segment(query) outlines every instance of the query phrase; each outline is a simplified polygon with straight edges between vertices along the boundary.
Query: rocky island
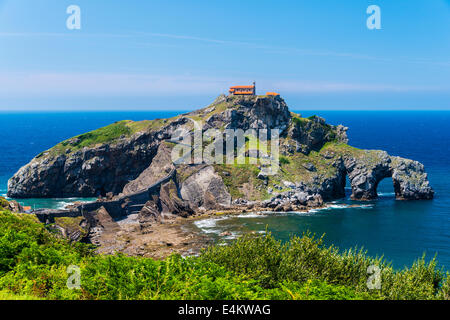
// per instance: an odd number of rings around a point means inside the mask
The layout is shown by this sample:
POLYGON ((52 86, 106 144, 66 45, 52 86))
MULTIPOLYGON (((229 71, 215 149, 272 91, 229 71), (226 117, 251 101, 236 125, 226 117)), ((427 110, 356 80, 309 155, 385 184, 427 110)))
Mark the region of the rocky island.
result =
MULTIPOLYGON (((297 211, 324 206, 327 202, 344 197, 347 176, 352 190, 352 200, 374 200, 377 196, 377 185, 385 178, 392 178, 395 195, 398 200, 432 199, 434 194, 422 164, 416 161, 389 155, 385 151, 357 149, 349 145, 345 126, 327 124, 325 120, 317 116, 306 118, 290 111, 281 96, 256 96, 220 95, 210 106, 168 119, 160 119, 135 122, 126 120, 69 139, 38 155, 16 173, 8 182, 8 196, 12 198, 87 197, 99 197, 96 202, 75 205, 65 210, 38 210, 34 212, 42 223, 53 224, 65 236, 75 240, 84 240, 99 245, 99 251, 147 255, 150 246, 159 256, 162 248, 190 250, 201 242, 200 236, 180 231, 180 221, 218 212, 273 211, 297 211), (232 164, 177 164, 172 162, 171 153, 176 143, 172 138, 176 132, 194 132, 194 122, 202 123, 202 130, 215 129, 256 129, 279 130, 280 169, 273 175, 264 175, 262 163, 232 164)), ((253 155, 246 149, 247 160, 253 155)))

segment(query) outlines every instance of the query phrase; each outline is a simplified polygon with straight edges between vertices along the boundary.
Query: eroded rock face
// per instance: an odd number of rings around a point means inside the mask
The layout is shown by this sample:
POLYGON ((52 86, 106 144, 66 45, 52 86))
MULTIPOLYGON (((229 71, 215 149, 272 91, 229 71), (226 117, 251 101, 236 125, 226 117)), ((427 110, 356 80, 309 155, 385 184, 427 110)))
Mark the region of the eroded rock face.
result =
POLYGON ((160 179, 168 175, 175 167, 172 162, 170 152, 172 151, 163 143, 161 143, 158 148, 157 154, 152 160, 151 165, 147 168, 134 180, 126 184, 122 192, 124 194, 131 194, 147 188, 158 181, 160 179))
POLYGON ((186 179, 181 185, 181 189, 180 191, 182 198, 189 202, 191 206, 195 208, 202 207, 209 209, 222 206, 229 206, 231 203, 231 197, 226 188, 221 177, 217 174, 212 166, 201 166, 198 171, 186 179))
POLYGON ((157 204, 154 200, 150 200, 146 202, 144 206, 139 213, 138 217, 140 226, 142 232, 147 232, 152 225, 157 222, 161 221, 161 213, 159 208, 157 204))
POLYGON ((88 212, 84 213, 84 217, 86 221, 88 232, 88 237, 91 242, 96 245, 100 245, 101 239, 105 232, 110 233, 114 233, 120 230, 120 228, 107 210, 103 206, 97 210, 93 212, 88 212))
POLYGON ((345 157, 344 163, 352 189, 352 199, 359 200, 369 200, 377 198, 377 187, 380 181, 385 178, 391 176, 390 165, 390 157, 385 151, 367 151, 365 157, 361 158, 345 157))
POLYGON ((122 138, 113 143, 87 148, 71 153, 54 156, 50 154, 36 157, 28 164, 22 167, 8 182, 8 196, 14 198, 77 197, 87 197, 104 196, 108 193, 119 194, 127 183, 137 178, 151 163, 153 158, 156 154, 161 140, 169 139, 177 128, 187 123, 187 119, 183 117, 158 130, 147 132, 140 132, 128 138, 122 138))
POLYGON ((380 181, 386 178, 392 178, 396 199, 401 200, 408 200, 433 199, 434 192, 430 185, 423 165, 416 161, 402 158, 389 156, 385 151, 366 151, 366 156, 357 158, 347 157, 344 160, 344 165, 350 181, 352 189, 352 199, 359 200, 371 200, 377 198, 377 187, 380 181))
POLYGON ((213 128, 238 129, 278 129, 282 132, 288 127, 291 116, 285 101, 279 97, 271 98, 267 97, 247 96, 229 96, 217 101, 215 104, 228 103, 233 107, 227 109, 222 112, 214 114, 206 120, 205 129, 213 128))
MULTIPOLYGON (((294 169, 307 171, 299 175, 288 172, 299 180, 290 182, 286 187, 327 201, 345 196, 345 184, 347 175, 351 183, 353 199, 370 200, 377 197, 377 186, 383 178, 392 178, 397 199, 431 199, 434 193, 429 184, 423 165, 415 161, 390 156, 384 151, 340 149, 326 149, 327 143, 338 146, 347 143, 346 127, 329 125, 320 117, 303 118, 290 112, 284 100, 280 97, 240 96, 221 96, 209 107, 180 116, 158 129, 149 129, 111 143, 57 155, 48 154, 34 159, 15 174, 8 183, 8 195, 12 197, 72 197, 109 196, 105 201, 110 200, 107 209, 113 215, 137 214, 149 199, 146 190, 150 193, 159 213, 170 212, 180 215, 189 215, 192 209, 202 208, 211 209, 230 206, 231 196, 220 175, 216 173, 214 167, 205 164, 184 166, 172 164, 171 151, 164 141, 172 138, 175 132, 189 132, 194 124, 187 118, 204 120, 203 129, 279 129, 282 134, 281 154, 288 156, 301 155, 301 167, 294 169), (321 161, 309 163, 311 152, 314 156, 320 153, 321 161), (172 172, 181 180, 171 177, 164 178, 172 172), (188 169, 196 172, 187 174, 188 169)), ((270 177, 264 176, 261 167, 258 178, 262 178, 268 186, 270 177)), ((243 181, 243 187, 251 181, 243 181)), ((93 210, 99 207, 90 205, 93 210)), ((258 196, 263 197, 261 191, 258 196)))
POLYGON ((346 177, 348 177, 352 191, 351 198, 355 200, 372 200, 377 198, 377 188, 380 181, 386 178, 392 179, 393 184, 396 197, 399 200, 425 200, 433 198, 434 192, 430 185, 423 165, 416 161, 402 158, 389 156, 385 151, 371 150, 359 150, 358 155, 346 154, 336 154, 322 153, 322 157, 328 158, 333 160, 330 166, 334 168, 334 174, 325 177, 319 174, 315 176, 309 181, 295 181, 295 187, 290 188, 311 195, 318 194, 326 201, 341 198, 345 196, 346 177))
POLYGON ((396 198, 402 200, 409 200, 432 199, 434 195, 434 192, 429 183, 423 164, 416 161, 411 160, 398 157, 391 157, 391 163, 390 165, 396 198))
POLYGON ((86 148, 69 155, 60 155, 55 158, 35 159, 29 164, 21 168, 8 182, 8 195, 15 198, 32 197, 87 197, 104 195, 108 192, 119 193, 130 179, 136 177, 149 165, 157 150, 157 145, 153 141, 152 135, 144 134, 111 146, 105 145, 90 149, 86 148))
POLYGON ((161 212, 167 214, 171 214, 183 217, 187 217, 193 214, 194 212, 190 206, 189 202, 180 198, 179 189, 176 183, 172 180, 161 186, 159 197, 161 212))
POLYGON ((337 141, 341 143, 347 143, 348 141, 346 131, 349 129, 341 125, 337 126, 332 126, 326 123, 324 119, 320 117, 315 116, 308 119, 310 121, 293 121, 293 125, 289 128, 288 136, 296 141, 296 151, 308 154, 313 150, 318 151, 326 142, 337 141))

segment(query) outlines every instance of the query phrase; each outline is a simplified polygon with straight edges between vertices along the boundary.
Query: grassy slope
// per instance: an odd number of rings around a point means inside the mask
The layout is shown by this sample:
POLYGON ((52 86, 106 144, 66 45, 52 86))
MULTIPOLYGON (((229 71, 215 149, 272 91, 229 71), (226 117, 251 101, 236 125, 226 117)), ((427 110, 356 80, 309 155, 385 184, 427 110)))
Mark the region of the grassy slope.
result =
POLYGON ((449 297, 449 276, 445 278, 436 268, 434 262, 426 264, 420 259, 412 268, 396 272, 380 260, 367 257, 364 252, 354 250, 342 253, 333 248, 323 248, 320 239, 315 239, 310 235, 293 239, 285 245, 270 236, 257 237, 247 236, 226 247, 220 246, 210 248, 199 257, 185 258, 175 255, 159 262, 148 258, 128 257, 121 255, 108 256, 94 255, 90 246, 78 243, 72 244, 53 235, 32 216, 13 214, 2 210, 0 214, 0 299, 219 299, 433 299, 449 297), (382 289, 371 291, 366 288, 367 268, 371 263, 382 267, 382 289), (78 265, 81 269, 81 290, 69 290, 66 285, 67 277, 66 268, 70 265, 78 265))
POLYGON ((56 145, 50 149, 39 154, 37 158, 48 155, 54 156, 70 152, 75 152, 86 147, 93 147, 100 144, 109 143, 113 143, 123 136, 124 137, 129 137, 135 133, 157 130, 178 117, 173 118, 137 121, 125 120, 119 121, 112 124, 68 139, 56 145))

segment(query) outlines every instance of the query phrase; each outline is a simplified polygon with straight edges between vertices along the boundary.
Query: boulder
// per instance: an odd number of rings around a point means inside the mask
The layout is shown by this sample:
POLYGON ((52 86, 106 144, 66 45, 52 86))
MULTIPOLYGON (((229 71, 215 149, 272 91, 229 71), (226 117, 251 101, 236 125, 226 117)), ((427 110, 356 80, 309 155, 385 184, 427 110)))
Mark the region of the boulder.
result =
POLYGON ((181 188, 180 192, 183 200, 188 201, 192 208, 204 207, 206 204, 208 207, 213 206, 220 207, 222 206, 227 207, 231 205, 231 197, 221 177, 217 174, 212 166, 199 166, 198 170, 181 183, 181 188))
POLYGON ((174 181, 172 180, 161 186, 159 198, 162 213, 172 214, 183 217, 187 217, 193 214, 194 212, 190 207, 188 202, 181 199, 178 188, 174 181))
POLYGON ((160 222, 162 218, 160 210, 157 204, 152 200, 146 202, 144 206, 140 211, 138 217, 139 222, 141 230, 143 233, 147 233, 149 229, 154 223, 159 222, 160 222))

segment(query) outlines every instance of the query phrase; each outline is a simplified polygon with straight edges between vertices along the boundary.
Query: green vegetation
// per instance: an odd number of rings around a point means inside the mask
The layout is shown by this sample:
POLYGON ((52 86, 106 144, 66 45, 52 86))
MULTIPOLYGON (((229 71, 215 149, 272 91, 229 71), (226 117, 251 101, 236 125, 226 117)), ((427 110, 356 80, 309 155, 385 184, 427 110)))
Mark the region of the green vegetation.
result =
POLYGON ((64 154, 68 152, 74 152, 85 147, 92 147, 99 144, 112 143, 123 137, 129 137, 138 132, 142 132, 156 130, 162 127, 166 124, 171 123, 169 122, 177 117, 170 119, 161 119, 137 121, 125 120, 119 121, 107 126, 74 137, 64 141, 56 145, 47 151, 43 152, 36 157, 39 158, 47 154, 54 155, 64 154))
POLYGON ((290 164, 290 160, 285 156, 280 156, 279 159, 279 161, 281 165, 286 164, 290 164))
POLYGON ((263 288, 272 288, 287 281, 295 283, 306 283, 310 281, 318 280, 331 285, 343 286, 354 291, 358 296, 368 299, 449 299, 449 274, 444 275, 442 271, 437 269, 435 259, 426 264, 424 257, 416 261, 412 267, 397 272, 380 258, 368 257, 364 251, 356 249, 341 252, 335 247, 323 247, 321 238, 317 239, 312 235, 308 233, 301 237, 293 237, 289 242, 284 244, 276 240, 272 236, 258 237, 246 236, 238 240, 231 246, 226 247, 220 246, 213 247, 203 254, 202 258, 226 267, 228 270, 242 274, 247 274, 258 281, 263 288), (367 285, 368 277, 367 270, 370 265, 378 266, 381 271, 381 290, 368 290, 367 285))
POLYGON ((264 184, 264 180, 258 179, 258 174, 260 171, 257 166, 253 164, 249 164, 249 158, 245 157, 246 164, 222 165, 215 165, 215 171, 221 176, 224 183, 233 199, 244 198, 251 200, 259 200, 268 198, 267 188, 264 184))
POLYGON ((299 125, 297 126, 302 127, 310 121, 310 119, 304 118, 303 118, 299 115, 295 113, 291 112, 292 121, 294 125, 299 125))
POLYGON ((334 247, 324 247, 321 241, 306 233, 302 238, 295 237, 286 244, 276 240, 270 235, 264 236, 247 235, 228 246, 213 246, 198 257, 183 258, 176 254, 161 261, 145 258, 120 255, 106 256, 94 254, 91 246, 67 241, 59 238, 50 232, 32 216, 1 211, 0 216, 0 299, 306 299, 450 299, 450 277, 437 269, 435 260, 427 263, 421 258, 409 269, 395 271, 381 259, 368 257, 365 252, 356 249, 340 252, 334 247), (376 264, 381 270, 381 290, 368 290, 366 284, 368 278, 367 267, 376 264), (68 277, 66 270, 69 265, 79 266, 81 271, 81 289, 68 289, 66 284, 68 277))
POLYGON ((4 197, 0 197, 0 209, 7 209, 9 207, 9 203, 4 197))
POLYGON ((55 217, 55 225, 59 226, 66 230, 70 232, 80 232, 82 236, 88 235, 87 234, 87 230, 81 226, 81 222, 83 221, 83 217, 55 217))
POLYGON ((43 300, 38 297, 34 296, 20 295, 16 295, 5 290, 1 291, 0 292, 0 301, 7 300, 43 300))

